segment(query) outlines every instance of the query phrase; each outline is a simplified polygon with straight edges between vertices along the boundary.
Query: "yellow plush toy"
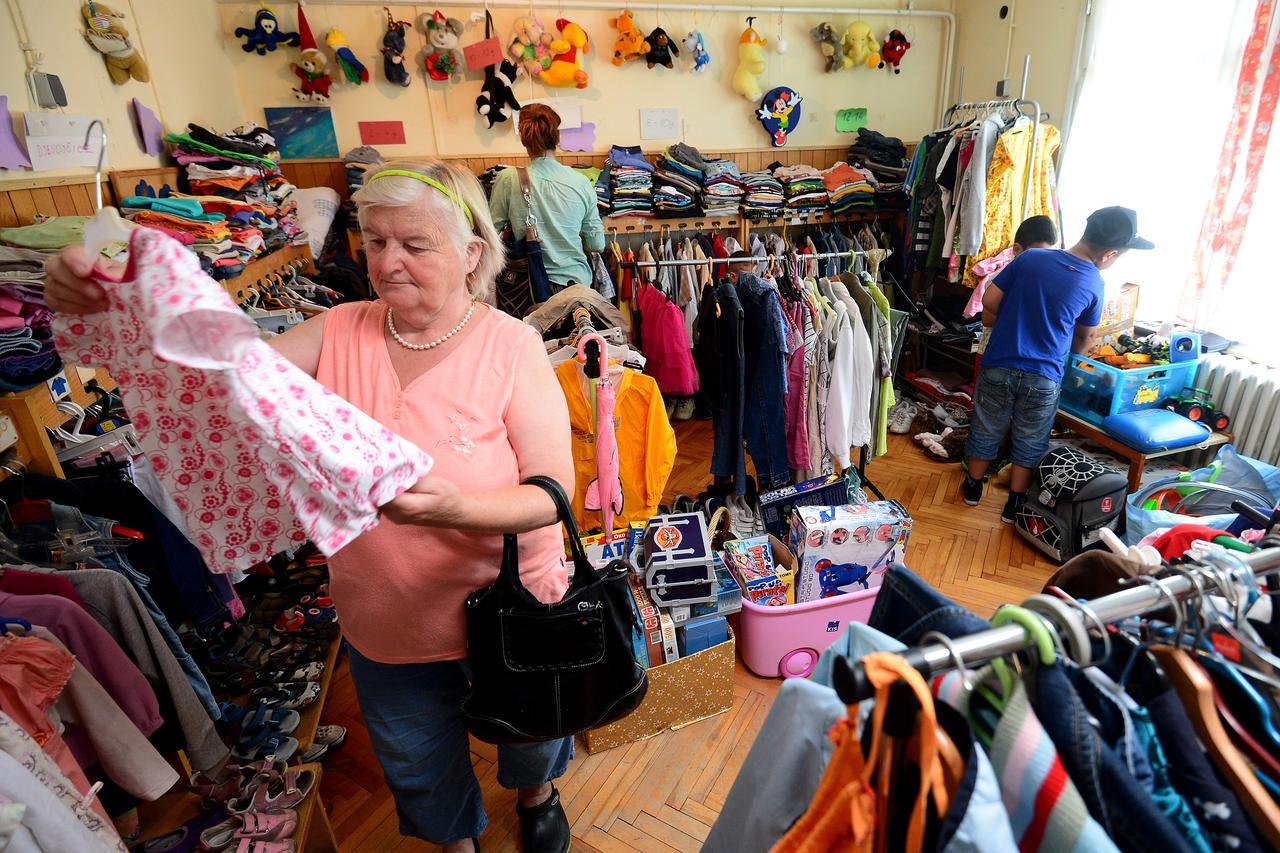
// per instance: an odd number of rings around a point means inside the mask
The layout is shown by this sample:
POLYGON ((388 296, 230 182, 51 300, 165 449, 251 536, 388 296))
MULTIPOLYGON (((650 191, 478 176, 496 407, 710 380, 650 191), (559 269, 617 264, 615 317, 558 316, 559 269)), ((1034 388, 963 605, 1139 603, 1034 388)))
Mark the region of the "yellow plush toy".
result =
POLYGON ((546 86, 586 88, 588 81, 588 74, 583 68, 583 56, 589 49, 587 34, 582 27, 566 19, 561 18, 556 21, 556 26, 561 35, 548 46, 552 54, 549 67, 538 77, 546 86))
POLYGON ((129 40, 129 32, 120 22, 124 19, 124 15, 101 3, 91 0, 80 7, 86 26, 84 37, 87 43, 102 54, 111 80, 117 85, 122 85, 131 79, 141 82, 149 82, 149 71, 144 59, 129 40))
POLYGON ((846 57, 855 65, 861 65, 873 69, 879 67, 880 61, 880 45, 873 33, 870 25, 861 21, 857 21, 850 24, 846 29, 843 36, 843 51, 846 57))
POLYGON ((733 89, 749 101, 757 103, 764 94, 758 78, 764 71, 766 66, 764 49, 767 45, 767 40, 763 39, 752 26, 748 26, 741 35, 738 52, 739 61, 732 80, 733 89))
POLYGON ((623 11, 620 15, 609 20, 609 24, 619 32, 615 42, 612 63, 616 66, 621 66, 626 62, 642 59, 650 51, 651 47, 635 23, 631 11, 623 11))

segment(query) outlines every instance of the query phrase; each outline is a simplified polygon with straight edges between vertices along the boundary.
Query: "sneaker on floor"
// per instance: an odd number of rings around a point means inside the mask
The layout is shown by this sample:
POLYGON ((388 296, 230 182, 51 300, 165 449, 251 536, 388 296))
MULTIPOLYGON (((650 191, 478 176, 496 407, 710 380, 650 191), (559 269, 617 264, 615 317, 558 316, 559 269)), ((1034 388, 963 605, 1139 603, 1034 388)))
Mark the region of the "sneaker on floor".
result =
POLYGON ((962 408, 953 404, 937 404, 931 411, 944 427, 958 428, 968 424, 969 419, 962 408))
POLYGON ((979 504, 983 493, 983 484, 981 480, 976 480, 966 475, 962 483, 962 495, 966 504, 970 506, 975 506, 979 504))
POLYGON ((750 504, 745 496, 731 495, 726 500, 725 504, 729 511, 731 535, 738 540, 752 537, 755 532, 755 515, 750 504))
POLYGON ((676 401, 673 399, 667 399, 665 402, 666 413, 669 421, 673 419, 676 408, 676 401))
POLYGON ((695 408, 694 401, 694 397, 686 397, 680 398, 675 408, 674 416, 676 420, 685 421, 690 420, 693 416, 695 408))
POLYGON ((918 410, 915 404, 907 400, 899 400, 888 412, 888 430, 895 434, 905 434, 909 432, 918 410))
POLYGON ((1001 514, 1001 521, 1011 525, 1015 523, 1018 511, 1022 506, 1026 499, 1026 493, 1010 493, 1003 510, 1001 514))

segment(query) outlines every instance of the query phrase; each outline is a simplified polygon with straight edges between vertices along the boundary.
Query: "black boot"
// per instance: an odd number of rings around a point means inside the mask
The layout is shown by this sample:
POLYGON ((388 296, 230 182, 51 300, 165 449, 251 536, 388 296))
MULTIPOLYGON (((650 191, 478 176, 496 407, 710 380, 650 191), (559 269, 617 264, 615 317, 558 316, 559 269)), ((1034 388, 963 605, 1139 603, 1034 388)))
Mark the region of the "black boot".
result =
POLYGON ((517 804, 517 812, 521 826, 523 849, 526 853, 566 853, 570 849, 571 839, 570 827, 560 802, 559 792, 553 786, 551 796, 541 804, 527 808, 517 804))

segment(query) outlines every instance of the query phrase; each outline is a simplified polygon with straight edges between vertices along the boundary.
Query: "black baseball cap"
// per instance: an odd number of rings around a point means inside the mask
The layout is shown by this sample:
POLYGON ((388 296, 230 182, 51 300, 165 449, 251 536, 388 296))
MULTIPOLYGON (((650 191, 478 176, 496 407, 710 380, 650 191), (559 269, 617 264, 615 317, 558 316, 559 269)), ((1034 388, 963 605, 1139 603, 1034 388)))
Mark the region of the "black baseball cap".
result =
POLYGON ((1117 206, 1098 209, 1088 217, 1083 239, 1094 246, 1106 249, 1130 249, 1149 250, 1154 248, 1154 244, 1138 235, 1136 211, 1128 208, 1117 206))

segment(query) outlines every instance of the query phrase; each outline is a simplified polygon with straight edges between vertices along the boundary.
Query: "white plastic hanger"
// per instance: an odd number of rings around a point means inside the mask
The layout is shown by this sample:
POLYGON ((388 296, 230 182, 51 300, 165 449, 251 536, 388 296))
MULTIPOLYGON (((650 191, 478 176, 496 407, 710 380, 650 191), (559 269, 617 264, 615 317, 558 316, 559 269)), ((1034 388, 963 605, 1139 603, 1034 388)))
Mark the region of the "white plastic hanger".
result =
POLYGON ((1120 538, 1109 528, 1103 528, 1100 532, 1100 538, 1112 552, 1132 563, 1144 568, 1151 569, 1159 568, 1163 563, 1160 553, 1153 547, 1149 545, 1141 546, 1126 546, 1120 538))
POLYGON ((114 207, 104 208, 102 198, 102 174, 107 144, 107 133, 101 119, 94 119, 86 130, 85 145, 87 147, 95 124, 100 130, 100 148, 95 173, 96 215, 85 225, 84 238, 84 247, 91 257, 97 257, 105 247, 114 243, 128 243, 130 232, 114 207))

